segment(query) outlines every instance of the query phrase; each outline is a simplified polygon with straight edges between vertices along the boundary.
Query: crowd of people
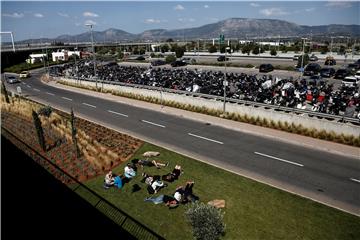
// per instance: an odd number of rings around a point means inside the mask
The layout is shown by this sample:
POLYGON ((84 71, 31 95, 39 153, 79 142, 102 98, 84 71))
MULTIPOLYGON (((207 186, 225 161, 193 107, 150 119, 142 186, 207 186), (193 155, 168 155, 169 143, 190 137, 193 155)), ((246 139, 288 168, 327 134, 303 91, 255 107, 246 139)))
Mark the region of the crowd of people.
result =
MULTIPOLYGON (((183 172, 180 165, 176 165, 172 171, 166 174, 161 175, 152 175, 145 172, 141 173, 142 179, 140 182, 145 184, 147 192, 150 196, 143 200, 147 202, 152 202, 155 204, 163 203, 170 208, 176 207, 180 204, 185 204, 189 202, 194 202, 200 199, 193 192, 194 181, 188 181, 185 186, 177 186, 172 195, 168 195, 162 194, 158 196, 152 196, 158 193, 162 189, 168 187, 168 183, 171 183, 179 179, 183 172)), ((132 179, 137 176, 138 168, 144 169, 144 167, 152 167, 154 166, 159 169, 163 167, 167 167, 170 163, 162 163, 155 160, 151 160, 147 159, 134 159, 125 165, 123 174, 117 175, 110 171, 105 175, 104 184, 104 188, 108 189, 112 187, 121 188, 132 179)), ((133 192, 140 190, 142 188, 137 184, 133 184, 133 192)))
MULTIPOLYGON (((348 117, 360 117, 360 99, 358 86, 343 86, 339 89, 335 89, 333 85, 326 82, 308 79, 294 79, 291 77, 282 79, 268 75, 260 76, 242 73, 236 73, 228 72, 226 78, 229 84, 226 87, 226 94, 227 98, 237 99, 302 109, 306 109, 323 113, 338 115, 344 115, 348 117)), ((107 81, 127 83, 159 87, 213 95, 219 96, 223 96, 224 92, 223 82, 224 80, 224 73, 220 71, 205 71, 197 69, 191 70, 184 68, 159 68, 136 66, 121 66, 113 62, 106 63, 97 63, 97 78, 101 81, 107 81)), ((94 66, 92 61, 80 61, 77 65, 69 64, 60 67, 56 67, 52 70, 55 74, 62 75, 77 79, 94 79, 94 66)))

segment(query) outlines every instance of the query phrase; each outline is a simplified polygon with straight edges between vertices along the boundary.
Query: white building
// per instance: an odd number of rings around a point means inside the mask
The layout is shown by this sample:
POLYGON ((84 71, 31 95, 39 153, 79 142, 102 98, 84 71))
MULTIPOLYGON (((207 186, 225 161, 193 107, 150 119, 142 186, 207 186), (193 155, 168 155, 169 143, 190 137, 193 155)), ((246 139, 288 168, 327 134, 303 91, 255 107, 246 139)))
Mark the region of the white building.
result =
POLYGON ((70 56, 75 55, 77 55, 80 59, 80 51, 72 51, 64 50, 63 48, 63 50, 55 52, 52 53, 52 61, 66 61, 68 60, 70 56))
POLYGON ((32 64, 36 63, 37 62, 42 62, 44 58, 45 56, 46 58, 46 54, 30 54, 28 59, 26 59, 26 62, 32 64))

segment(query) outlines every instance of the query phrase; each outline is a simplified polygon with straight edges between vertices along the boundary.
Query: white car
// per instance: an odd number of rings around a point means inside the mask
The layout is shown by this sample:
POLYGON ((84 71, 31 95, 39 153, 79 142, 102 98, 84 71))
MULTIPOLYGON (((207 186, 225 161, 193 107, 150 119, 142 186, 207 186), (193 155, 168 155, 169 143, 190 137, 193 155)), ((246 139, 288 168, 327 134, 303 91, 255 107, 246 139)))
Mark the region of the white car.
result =
POLYGON ((360 79, 359 79, 354 76, 349 76, 347 77, 346 77, 342 80, 342 84, 345 86, 347 86, 350 87, 355 85, 353 84, 358 85, 360 83, 360 79))
POLYGON ((30 77, 30 72, 26 71, 22 71, 19 75, 20 78, 26 78, 30 77))

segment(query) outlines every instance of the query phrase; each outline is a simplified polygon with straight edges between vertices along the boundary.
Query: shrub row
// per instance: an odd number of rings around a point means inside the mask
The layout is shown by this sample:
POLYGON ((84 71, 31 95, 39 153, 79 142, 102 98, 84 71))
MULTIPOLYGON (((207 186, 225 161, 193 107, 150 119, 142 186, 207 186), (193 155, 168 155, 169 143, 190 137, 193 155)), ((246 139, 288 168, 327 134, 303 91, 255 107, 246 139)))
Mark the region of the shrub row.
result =
MULTIPOLYGON (((333 131, 317 130, 319 129, 305 127, 300 124, 297 124, 279 121, 269 120, 265 118, 259 117, 250 116, 246 114, 240 114, 231 112, 227 112, 223 114, 222 110, 212 109, 202 106, 203 107, 177 102, 175 101, 163 100, 159 98, 126 92, 122 92, 114 90, 104 89, 103 93, 110 93, 119 96, 148 102, 157 104, 161 104, 165 106, 173 107, 185 110, 209 115, 213 116, 220 117, 231 120, 236 121, 247 123, 255 125, 279 130, 311 137, 344 144, 349 145, 360 147, 360 136, 348 135, 342 134, 338 134, 333 131)), ((66 85, 92 90, 96 91, 95 87, 88 86, 71 83, 64 81, 57 81, 60 83, 66 85)))

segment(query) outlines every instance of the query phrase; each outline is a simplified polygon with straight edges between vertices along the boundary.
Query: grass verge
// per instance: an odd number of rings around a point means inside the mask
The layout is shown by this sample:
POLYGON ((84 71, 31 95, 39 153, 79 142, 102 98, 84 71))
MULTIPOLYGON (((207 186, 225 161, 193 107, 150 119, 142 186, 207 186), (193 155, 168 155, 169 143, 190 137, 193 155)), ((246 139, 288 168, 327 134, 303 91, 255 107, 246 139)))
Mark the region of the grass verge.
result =
MULTIPOLYGON (((164 162, 169 161, 170 165, 166 168, 158 169, 145 167, 144 172, 161 175, 170 172, 176 164, 180 164, 184 171, 179 180, 169 184, 167 188, 160 190, 159 194, 173 194, 176 187, 183 184, 188 180, 195 180, 194 193, 205 203, 214 199, 224 199, 226 203, 225 214, 226 233, 223 239, 360 239, 360 218, 295 195, 237 175, 153 145, 146 143, 135 153, 134 158, 140 158, 145 151, 158 151, 162 154, 154 159, 164 162)), ((149 202, 143 202, 144 198, 148 196, 145 184, 140 182, 143 170, 139 169, 137 176, 121 189, 112 189, 106 190, 102 188, 103 182, 103 176, 87 181, 86 185, 129 214, 167 239, 192 239, 191 227, 185 220, 184 213, 187 208, 186 204, 170 211, 164 204, 157 205, 149 202), (139 184, 142 189, 134 193, 130 192, 134 183, 139 184)), ((126 162, 114 169, 115 174, 122 174, 126 162)))

